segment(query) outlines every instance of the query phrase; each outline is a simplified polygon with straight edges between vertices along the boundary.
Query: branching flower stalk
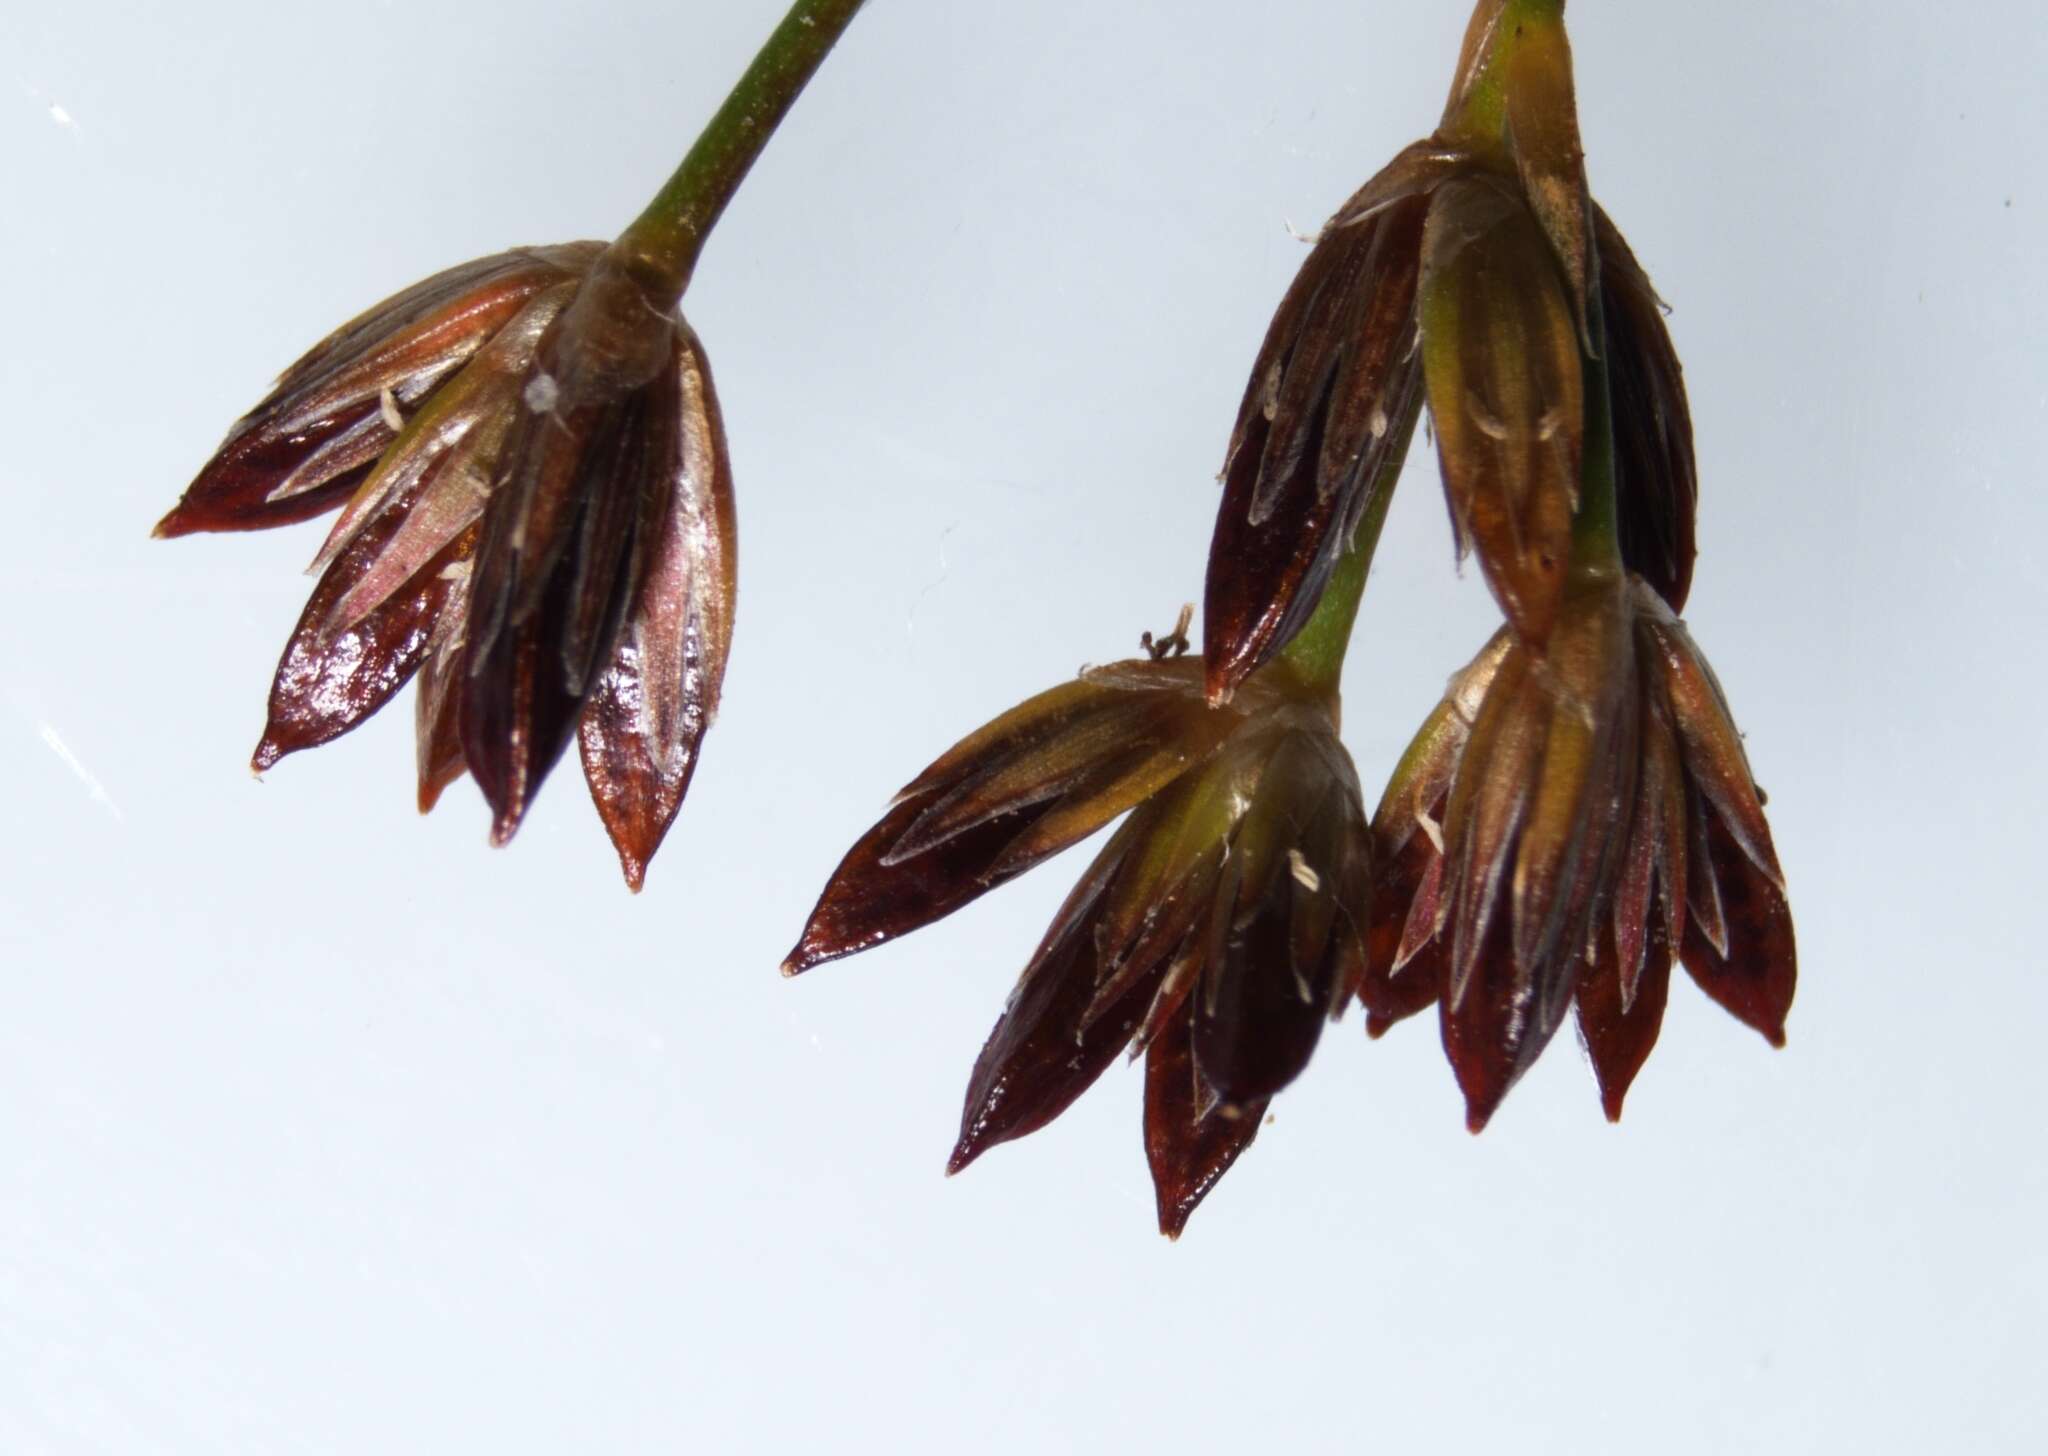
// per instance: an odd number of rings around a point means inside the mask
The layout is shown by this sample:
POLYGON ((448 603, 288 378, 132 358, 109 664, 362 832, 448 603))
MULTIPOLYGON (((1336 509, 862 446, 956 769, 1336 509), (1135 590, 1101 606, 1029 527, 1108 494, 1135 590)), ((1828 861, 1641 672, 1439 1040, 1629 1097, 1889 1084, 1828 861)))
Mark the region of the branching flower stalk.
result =
POLYGON ((1433 1004, 1476 1131, 1575 1005, 1610 1117, 1654 1042, 1674 956, 1713 998, 1778 1042, 1794 979, 1790 918, 1761 803, 1720 690, 1676 617, 1692 578, 1695 480, 1683 380, 1649 280, 1586 188, 1560 0, 1479 0, 1441 126, 1362 187, 1325 228, 1268 328, 1231 435, 1206 581, 1203 660, 1124 660, 1037 695, 959 742, 913 779, 838 865, 783 969, 793 975, 932 923, 1127 813, 1047 930, 974 1066, 949 1171, 1054 1119, 1126 1049, 1145 1058, 1144 1139, 1162 1230, 1172 1236, 1256 1136, 1272 1098, 1304 1070, 1324 1022, 1360 999, 1373 1035, 1433 1004), (1423 405, 1430 410, 1456 543, 1476 555, 1507 622, 1452 686, 1398 765, 1368 829, 1353 764, 1338 738, 1339 683, 1375 547, 1423 405))
POLYGON ((1404 418, 1392 427, 1394 445, 1369 496, 1350 542, 1339 556, 1312 613, 1297 634, 1276 655, 1274 667, 1295 679, 1305 695, 1322 695, 1331 702, 1333 716, 1338 714, 1338 687, 1372 564, 1422 404, 1419 398, 1411 403, 1404 418))
POLYGON ((492 841, 508 841, 572 736, 578 739, 591 792, 634 890, 681 805, 717 704, 733 628, 736 538, 728 452, 707 356, 679 309, 707 238, 769 140, 863 0, 797 0, 663 189, 616 241, 516 249, 442 272, 374 307, 305 354, 231 433, 157 530, 158 536, 267 528, 342 509, 314 567, 321 577, 278 666, 256 768, 349 731, 418 675, 419 806, 426 811, 453 777, 472 774, 493 810, 492 841))

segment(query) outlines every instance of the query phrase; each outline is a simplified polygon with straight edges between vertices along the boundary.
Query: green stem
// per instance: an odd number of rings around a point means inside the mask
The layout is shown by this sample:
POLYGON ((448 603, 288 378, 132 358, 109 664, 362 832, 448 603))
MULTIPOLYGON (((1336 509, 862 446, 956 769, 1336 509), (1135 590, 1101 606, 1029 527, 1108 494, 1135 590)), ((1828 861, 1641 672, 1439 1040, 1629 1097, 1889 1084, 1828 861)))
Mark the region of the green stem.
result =
POLYGON ((633 259, 640 277, 678 300, 686 289, 705 240, 772 135, 865 0, 796 0, 666 184, 614 245, 633 259))
POLYGON ((1392 446, 1370 488, 1370 497, 1349 546, 1337 562, 1309 620, 1276 657, 1307 691, 1334 697, 1371 564, 1422 404, 1420 390, 1398 425, 1392 446))

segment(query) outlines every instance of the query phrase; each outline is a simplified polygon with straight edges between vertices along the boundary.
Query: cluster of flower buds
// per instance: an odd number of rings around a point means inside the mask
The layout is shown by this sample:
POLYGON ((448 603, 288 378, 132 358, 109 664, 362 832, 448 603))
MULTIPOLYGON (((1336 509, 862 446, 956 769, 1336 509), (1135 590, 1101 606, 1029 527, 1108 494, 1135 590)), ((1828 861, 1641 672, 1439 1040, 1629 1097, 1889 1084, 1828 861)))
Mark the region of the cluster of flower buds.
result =
POLYGON ((732 635, 736 582, 735 513, 726 442, 707 357, 679 306, 705 238, 775 128, 861 6, 863 0, 797 0, 668 184, 616 242, 516 249, 441 272, 377 305, 310 350, 239 423, 155 531, 160 536, 259 529, 341 512, 313 566, 320 578, 278 664, 255 769, 348 732, 418 676, 418 802, 423 813, 466 770, 492 809, 492 842, 506 843, 572 738, 629 886, 637 891, 684 798, 719 697, 732 635))
POLYGON ((1232 433, 1206 579, 1203 658, 1117 662, 1028 701, 951 748, 905 789, 829 880, 785 970, 794 973, 929 924, 1128 812, 1047 931, 973 1071, 952 1168, 1054 1119, 1124 1050, 1146 1057, 1144 1134, 1163 1230, 1172 1235, 1257 1133, 1269 1101, 1305 1067, 1324 1022, 1360 999, 1373 1034, 1433 1004, 1476 1131, 1575 1006, 1611 1117, 1657 1036, 1675 958, 1712 998, 1778 1043, 1796 974, 1790 917, 1760 795, 1719 687, 1678 618, 1693 574, 1695 486, 1691 430, 1680 369, 1648 278, 1586 188, 1562 0, 1479 0, 1441 126, 1367 183, 1329 221, 1272 321, 1232 433), (1353 765, 1338 737, 1338 674, 1380 526, 1422 404, 1429 405, 1457 549, 1475 555, 1506 622, 1426 722, 1367 822, 1353 765))
POLYGON ((1675 956, 1709 995, 1779 1045, 1796 975, 1791 923, 1763 805, 1718 684, 1681 623, 1641 576, 1614 577, 1568 592, 1552 640, 1540 651, 1507 627, 1461 672, 1396 769, 1374 819, 1376 879, 1368 973, 1360 992, 1374 1032, 1433 1003, 1439 1006, 1444 1045, 1467 1101, 1469 1126, 1478 1131, 1574 1006, 1610 1119, 1657 1038, 1675 956))
MULTIPOLYGON (((1207 573, 1202 657, 1187 658, 1186 620, 1162 643, 1029 700, 952 747, 906 787, 834 872, 784 969, 790 975, 918 929, 1126 815, 1056 917, 974 1067, 951 1168, 1052 1121, 1125 1050, 1146 1059, 1144 1131, 1162 1229, 1175 1236, 1308 1062, 1326 1022, 1360 1000, 1371 1034, 1433 1005, 1476 1131, 1574 1008, 1611 1118, 1656 1040, 1675 962, 1733 1014, 1779 1044, 1796 977, 1792 925, 1763 804, 1721 689, 1678 618, 1693 576, 1696 481, 1684 381, 1650 280, 1586 186, 1562 0, 1478 0, 1441 125, 1365 184, 1328 222, 1271 322, 1231 434, 1207 573), (1339 677, 1381 524, 1426 403, 1459 556, 1474 555, 1506 621, 1426 721, 1369 817, 1339 730, 1339 677)), ((726 447, 706 355, 679 309, 699 247, 749 165, 862 0, 799 0, 671 182, 619 241, 514 250, 444 272, 382 303, 311 350, 232 432, 158 533, 261 529, 340 510, 315 566, 320 578, 278 665, 256 767, 346 733, 418 675, 418 794, 423 811, 465 770, 480 784, 503 843, 572 739, 630 885, 637 889, 683 798, 719 695, 734 620, 734 510, 726 447)))
POLYGON ((418 674, 418 795, 423 812, 466 768, 493 809, 493 839, 508 839, 572 735, 579 735, 589 787, 636 889, 684 794, 722 677, 733 617, 734 517, 726 448, 707 358, 690 327, 639 280, 615 247, 582 243, 509 252, 446 271, 382 303, 311 350, 235 429, 157 530, 160 535, 267 527, 342 508, 314 565, 320 578, 278 665, 255 768, 346 733, 418 674))
POLYGON ((1180 658, 1117 662, 1031 699, 956 745, 911 782, 839 866, 784 968, 790 975, 927 925, 1130 811, 1057 915, 975 1067, 951 1168, 956 1171, 991 1146, 1038 1129, 1066 1108, 1125 1047, 1147 1053, 1146 1134, 1164 1225, 1173 1231, 1256 1132, 1268 1100, 1303 1069, 1325 1022, 1355 994, 1366 968, 1362 908, 1370 893, 1370 832, 1358 781, 1328 706, 1263 677, 1221 708, 1205 703, 1198 661, 1180 658))

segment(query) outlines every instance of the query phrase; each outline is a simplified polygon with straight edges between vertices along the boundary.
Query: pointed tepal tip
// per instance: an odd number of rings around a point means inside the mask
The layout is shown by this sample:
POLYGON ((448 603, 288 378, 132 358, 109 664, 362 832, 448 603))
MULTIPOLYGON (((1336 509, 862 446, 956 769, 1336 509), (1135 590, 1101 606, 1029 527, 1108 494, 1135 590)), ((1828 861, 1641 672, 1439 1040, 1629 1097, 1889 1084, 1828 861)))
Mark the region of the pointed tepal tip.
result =
POLYGON ((835 928, 832 918, 822 904, 806 924, 799 938, 782 962, 782 975, 793 977, 807 972, 817 967, 884 943, 888 936, 849 940, 842 929, 835 928))
POLYGON ((645 818, 625 810, 617 803, 598 797, 599 818, 619 861, 620 870, 629 891, 636 896, 641 893, 654 855, 659 850, 662 834, 657 832, 650 836, 645 818))
POLYGON ((1385 1035, 1394 1023, 1392 1019, 1381 1013, 1368 1011, 1365 1023, 1365 1029, 1369 1039, 1376 1041, 1385 1035))
POLYGON ((1602 1090, 1602 1105, 1607 1121, 1612 1125, 1618 1125, 1621 1120, 1625 1095, 1625 1089, 1617 1089, 1612 1091, 1602 1090))
POLYGON ((1199 1198, 1189 1198, 1185 1189, 1156 1188, 1156 1207, 1159 1232, 1171 1243, 1177 1243, 1184 1232, 1199 1198))
POLYGON ((181 500, 154 525, 150 533, 151 539, 171 539, 183 536, 202 529, 200 523, 187 516, 185 502, 181 500))
POLYGON ((793 978, 821 963, 826 957, 818 953, 811 943, 811 928, 806 926, 804 933, 781 962, 780 971, 785 978, 793 978))
POLYGON ((990 1144, 984 1143, 977 1138, 976 1129, 970 1127, 962 1130, 948 1158, 945 1171, 947 1178, 956 1176, 977 1160, 990 1144))
POLYGON ((267 730, 251 756, 250 767, 252 774, 259 776, 274 766, 284 755, 286 751, 271 732, 267 730))
POLYGON ((520 829, 531 802, 531 778, 524 773, 515 770, 496 792, 479 779, 479 787, 483 789, 492 815, 489 843, 492 848, 502 848, 510 842, 520 829))
POLYGON ((1475 1066, 1469 1062, 1454 1062, 1454 1071, 1465 1102, 1467 1131, 1476 1135, 1484 1130, 1519 1077, 1518 1071, 1502 1078, 1497 1067, 1475 1066))

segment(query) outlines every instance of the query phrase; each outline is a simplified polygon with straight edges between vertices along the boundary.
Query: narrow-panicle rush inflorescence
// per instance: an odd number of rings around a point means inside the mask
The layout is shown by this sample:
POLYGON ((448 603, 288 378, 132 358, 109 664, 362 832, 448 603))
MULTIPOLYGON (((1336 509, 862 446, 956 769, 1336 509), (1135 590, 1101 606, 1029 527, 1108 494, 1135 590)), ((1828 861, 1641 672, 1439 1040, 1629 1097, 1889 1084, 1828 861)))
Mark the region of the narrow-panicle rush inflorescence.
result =
POLYGON ((1784 880, 1743 746, 1718 683, 1678 618, 1693 578, 1696 483, 1684 381, 1650 280, 1587 188, 1561 0, 1479 0, 1441 124, 1361 188, 1328 222, 1269 326, 1230 438, 1208 567, 1202 659, 1117 662, 1029 700, 953 747, 909 784, 833 873, 784 970, 793 974, 927 925, 1125 815, 1054 920, 975 1064, 950 1168, 1047 1124, 1126 1050, 1145 1057, 1144 1136, 1163 1230, 1173 1236, 1258 1131, 1270 1100, 1304 1069, 1325 1021, 1359 999, 1372 1034, 1432 1005, 1476 1131, 1574 1007, 1611 1118, 1656 1039, 1674 963, 1735 1015, 1778 1045, 1796 976, 1784 880), (1339 730, 1338 683, 1367 572, 1417 418, 1428 405, 1456 546, 1475 555, 1506 622, 1426 721, 1369 818, 1339 730))

